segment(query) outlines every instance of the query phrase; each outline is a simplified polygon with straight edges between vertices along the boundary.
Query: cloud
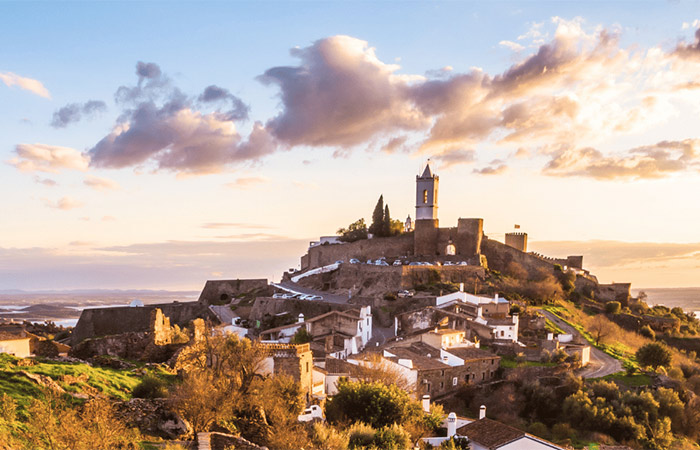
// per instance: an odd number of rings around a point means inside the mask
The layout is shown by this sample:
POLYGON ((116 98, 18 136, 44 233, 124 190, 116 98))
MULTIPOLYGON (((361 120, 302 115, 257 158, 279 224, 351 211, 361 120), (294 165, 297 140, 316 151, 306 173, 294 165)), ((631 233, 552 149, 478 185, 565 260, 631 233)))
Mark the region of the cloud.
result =
POLYGON ((104 222, 114 222, 118 220, 114 217, 109 215, 106 215, 101 218, 101 220, 104 222))
POLYGON ((239 177, 234 181, 226 184, 227 187, 238 189, 247 189, 257 185, 269 182, 269 179, 264 177, 239 177))
MULTIPOLYGON (((700 60, 700 27, 695 32, 695 39, 693 43, 689 44, 683 43, 679 43, 675 50, 674 54, 682 58, 691 59, 695 59, 700 60)), ((693 25, 697 26, 695 23, 693 25)))
POLYGON ((204 91, 198 98, 201 103, 207 103, 230 102, 232 109, 225 113, 225 117, 229 120, 243 120, 248 119, 249 107, 244 104, 242 100, 232 94, 226 89, 213 85, 207 87, 204 91))
POLYGON ((554 153, 543 171, 546 175, 561 176, 579 176, 605 180, 622 179, 652 179, 665 177, 671 174, 700 168, 700 139, 688 139, 683 141, 661 141, 656 144, 634 148, 618 154, 607 156, 593 148, 584 148, 580 149, 566 148, 554 153))
POLYGON ((391 139, 382 147, 382 151, 389 153, 394 153, 398 151, 405 151, 406 149, 405 144, 407 140, 407 136, 396 137, 391 139))
POLYGON ((89 158, 81 153, 77 150, 70 148, 36 143, 34 144, 18 144, 15 148, 16 157, 7 162, 23 172, 39 172, 57 173, 62 169, 68 169, 84 171, 88 169, 89 158))
POLYGON ((454 165, 463 164, 469 164, 475 162, 475 151, 471 149, 457 149, 455 150, 449 150, 448 152, 436 155, 433 155, 431 159, 438 161, 441 167, 446 168, 454 165))
POLYGON ((48 207, 61 210, 66 211, 79 208, 85 205, 84 203, 74 199, 66 196, 56 201, 52 201, 45 199, 43 200, 45 205, 48 207))
POLYGON ((506 172, 508 168, 504 162, 500 160, 493 160, 489 166, 484 167, 480 169, 474 169, 474 173, 482 175, 498 175, 502 174, 506 172))
MULTIPOLYGON (((195 175, 221 172, 231 165, 255 161, 276 150, 273 139, 261 124, 256 123, 247 141, 242 140, 233 120, 247 115, 247 109, 236 107, 228 111, 215 110, 208 112, 198 111, 195 99, 184 94, 173 85, 157 64, 138 62, 136 69, 138 79, 137 86, 121 86, 115 95, 115 100, 125 108, 113 130, 88 151, 92 166, 100 168, 121 168, 153 164, 155 169, 195 175)), ((223 99, 240 101, 225 90, 211 85, 200 97, 200 102, 209 103, 223 99)))
POLYGON ((70 124, 80 121, 83 116, 87 118, 92 118, 101 113, 105 112, 107 109, 106 102, 95 100, 91 100, 83 104, 77 103, 69 104, 54 112, 52 121, 50 125, 55 128, 64 128, 70 124))
POLYGON ((120 185, 115 181, 105 178, 95 176, 91 175, 87 175, 84 181, 84 185, 92 188, 98 190, 116 190, 121 189, 120 185))
POLYGON ((55 180, 46 178, 42 178, 38 176, 35 176, 34 179, 35 183, 45 185, 43 186, 54 187, 58 185, 58 184, 55 180))
POLYGON ((44 98, 50 99, 51 97, 49 92, 40 81, 15 74, 11 72, 0 72, 0 80, 9 87, 17 86, 21 89, 26 90, 44 98))
POLYGON ((202 225, 201 227, 207 229, 218 229, 235 228, 258 229, 269 229, 274 228, 265 225, 245 223, 235 222, 210 222, 202 225))
POLYGON ((399 130, 416 130, 426 128, 430 120, 412 105, 406 94, 410 82, 420 78, 397 75, 398 65, 384 63, 377 58, 375 51, 367 42, 348 36, 334 36, 316 41, 309 47, 292 49, 290 53, 301 62, 298 66, 286 66, 270 68, 258 79, 265 84, 279 86, 283 109, 277 116, 267 122, 266 127, 277 139, 289 145, 330 146, 351 147, 365 142, 375 136, 399 130))
POLYGON ((525 48, 524 46, 515 42, 510 41, 506 40, 499 41, 499 45, 507 48, 515 52, 518 52, 524 50, 525 48))

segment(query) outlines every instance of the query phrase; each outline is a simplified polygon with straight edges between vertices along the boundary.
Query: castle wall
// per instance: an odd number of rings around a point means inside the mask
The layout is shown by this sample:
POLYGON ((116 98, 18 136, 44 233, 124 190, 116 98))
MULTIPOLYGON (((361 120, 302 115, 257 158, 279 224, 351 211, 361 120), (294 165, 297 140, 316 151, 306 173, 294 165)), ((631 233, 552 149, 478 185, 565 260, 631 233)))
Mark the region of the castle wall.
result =
POLYGON ((482 243, 482 253, 486 256, 489 269, 500 271, 504 271, 510 262, 514 262, 520 265, 527 271, 530 276, 535 275, 538 270, 543 269, 549 271, 553 271, 553 263, 545 261, 535 256, 494 240, 485 238, 482 243))
POLYGON ((483 219, 478 218, 466 219, 458 218, 457 236, 457 255, 473 256, 482 253, 483 229, 483 219))
POLYGON ((301 264, 302 270, 319 267, 331 264, 338 260, 342 260, 347 263, 352 257, 364 262, 368 259, 377 259, 381 257, 394 258, 401 256, 411 256, 413 253, 413 233, 405 233, 400 235, 392 237, 365 239, 350 243, 321 245, 310 248, 307 254, 301 258, 301 264))
POLYGON ((333 303, 318 301, 309 301, 293 299, 280 299, 268 297, 260 297, 255 300, 249 315, 249 320, 253 321, 258 320, 262 321, 266 315, 272 316, 284 312, 288 312, 292 317, 296 319, 300 313, 304 314, 306 320, 331 311, 342 311, 358 307, 354 305, 333 303))
POLYGON ((439 223, 437 219, 433 220, 429 220, 416 220, 414 232, 414 250, 413 254, 417 256, 435 256, 440 254, 438 248, 439 229, 438 227, 439 223))
POLYGON ((141 307, 118 307, 87 309, 83 310, 77 324, 72 333, 72 345, 75 345, 85 339, 89 338, 120 334, 130 332, 145 332, 151 330, 151 315, 157 308, 161 309, 162 313, 169 318, 171 324, 176 324, 182 327, 186 325, 195 318, 209 318, 211 314, 207 306, 197 302, 187 302, 183 303, 176 302, 172 303, 148 305, 141 307))
POLYGON ((233 298, 239 295, 255 291, 259 295, 271 295, 272 291, 268 284, 267 279, 237 279, 233 280, 208 280, 205 284, 198 301, 204 304, 216 304, 222 302, 228 302, 233 298))

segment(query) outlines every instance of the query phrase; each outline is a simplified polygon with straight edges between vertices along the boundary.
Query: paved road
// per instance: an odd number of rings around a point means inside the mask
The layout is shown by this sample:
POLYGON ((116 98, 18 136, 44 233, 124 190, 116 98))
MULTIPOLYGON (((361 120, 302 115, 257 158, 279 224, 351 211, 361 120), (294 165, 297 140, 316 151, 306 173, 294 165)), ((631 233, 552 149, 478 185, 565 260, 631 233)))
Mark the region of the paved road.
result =
MULTIPOLYGON (((590 361, 588 365, 577 372, 577 375, 587 378, 597 378, 616 373, 623 370, 621 362, 591 345, 590 361)), ((541 310, 543 314, 560 328, 566 332, 571 334, 575 337, 580 338, 585 341, 574 328, 549 311, 541 310)))

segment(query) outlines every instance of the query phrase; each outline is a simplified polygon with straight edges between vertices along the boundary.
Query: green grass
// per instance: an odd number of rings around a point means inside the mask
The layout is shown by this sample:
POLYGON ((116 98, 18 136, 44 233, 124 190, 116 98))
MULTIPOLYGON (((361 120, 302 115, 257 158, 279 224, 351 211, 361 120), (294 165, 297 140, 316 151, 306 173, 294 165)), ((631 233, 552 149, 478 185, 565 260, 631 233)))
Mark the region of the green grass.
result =
MULTIPOLYGON (((24 409, 32 399, 43 395, 42 388, 33 381, 20 373, 22 371, 48 376, 55 381, 65 390, 70 393, 96 392, 113 399, 126 400, 130 398, 132 390, 141 380, 141 376, 130 371, 96 367, 91 367, 86 364, 50 361, 38 359, 36 364, 31 366, 17 366, 15 362, 21 359, 0 353, 0 394, 6 393, 17 400, 20 409, 24 409), (64 375, 78 376, 86 373, 89 377, 86 382, 78 382, 71 385, 62 381, 64 375)), ((149 369, 149 373, 171 382, 174 376, 159 367, 158 369, 149 369)))
POLYGON ((649 375, 643 374, 628 375, 624 373, 615 373, 617 374, 608 375, 598 379, 603 379, 609 381, 614 381, 618 383, 623 384, 629 387, 634 387, 645 386, 651 384, 652 380, 649 375))
POLYGON ((532 367, 556 367, 557 363, 553 362, 549 362, 527 361, 519 362, 512 358, 506 357, 502 357, 500 362, 500 366, 504 368, 532 367))

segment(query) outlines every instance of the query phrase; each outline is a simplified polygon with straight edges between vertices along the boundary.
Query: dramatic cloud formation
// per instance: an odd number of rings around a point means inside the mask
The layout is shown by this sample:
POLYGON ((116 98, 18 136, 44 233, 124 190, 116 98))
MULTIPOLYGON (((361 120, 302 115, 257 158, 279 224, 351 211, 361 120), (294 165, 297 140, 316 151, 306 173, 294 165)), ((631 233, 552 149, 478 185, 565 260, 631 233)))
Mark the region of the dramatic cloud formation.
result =
POLYGON ((51 201, 44 198, 44 204, 51 208, 63 210, 65 211, 82 207, 84 203, 69 197, 63 197, 56 201, 51 201))
MULTIPOLYGON (((683 58, 686 58, 700 60, 700 28, 698 28, 695 33, 695 41, 691 44, 680 43, 675 50, 675 54, 683 58)), ((697 26, 699 24, 693 23, 697 26)))
POLYGON ((73 103, 65 106, 54 112, 51 126, 55 128, 64 128, 70 124, 80 121, 82 117, 91 118, 106 111, 108 109, 104 101, 92 100, 83 104, 77 103, 73 103))
POLYGON ((115 181, 105 178, 95 176, 91 175, 87 175, 83 183, 87 186, 97 190, 117 190, 121 188, 119 184, 115 181))
POLYGON ((560 176, 585 176, 600 179, 641 179, 660 178, 672 173, 696 169, 700 168, 700 139, 689 139, 682 141, 663 141, 653 145, 635 148, 620 154, 608 156, 593 148, 575 149, 566 149, 555 153, 544 169, 544 174, 560 176))
POLYGON ((17 156, 8 161, 11 165, 24 172, 33 172, 37 171, 53 173, 58 173, 60 169, 71 169, 83 171, 88 169, 89 158, 74 149, 65 147, 54 146, 36 143, 37 144, 20 144, 16 146, 15 151, 17 156))
POLYGON ((290 54, 300 60, 300 66, 273 67, 258 78, 265 84, 280 86, 283 111, 265 125, 278 140, 290 145, 333 146, 349 147, 363 143, 373 136, 399 130, 416 130, 424 128, 429 124, 428 119, 409 102, 408 93, 409 82, 418 78, 397 75, 398 66, 384 63, 378 59, 373 48, 369 47, 367 42, 348 36, 335 36, 316 41, 312 46, 303 49, 293 48, 290 54))
POLYGON ((232 109, 225 111, 218 109, 206 113, 195 108, 197 102, 172 85, 169 79, 156 64, 139 62, 136 68, 138 79, 137 86, 120 86, 115 95, 115 100, 125 108, 112 132, 88 151, 93 167, 120 168, 138 166, 153 163, 157 169, 193 174, 217 173, 223 171, 230 164, 254 161, 275 150, 270 137, 260 123, 256 124, 248 140, 243 141, 236 128, 234 120, 247 118, 247 107, 237 98, 224 89, 213 86, 208 87, 199 98, 199 103, 232 105, 232 109))
POLYGON ((16 86, 39 96, 49 99, 52 97, 49 92, 40 81, 15 74, 11 72, 0 72, 0 80, 9 87, 16 86))

